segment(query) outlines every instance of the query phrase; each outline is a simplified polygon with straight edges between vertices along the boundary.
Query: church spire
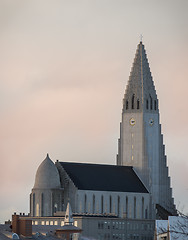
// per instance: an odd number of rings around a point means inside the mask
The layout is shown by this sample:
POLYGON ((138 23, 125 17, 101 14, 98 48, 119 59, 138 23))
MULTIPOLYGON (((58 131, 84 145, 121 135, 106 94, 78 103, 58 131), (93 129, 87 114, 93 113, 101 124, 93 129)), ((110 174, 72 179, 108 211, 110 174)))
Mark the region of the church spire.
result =
POLYGON ((64 221, 65 225, 73 225, 74 219, 73 221, 72 211, 71 207, 69 202, 68 202, 66 211, 65 216, 65 217, 64 221))
POLYGON ((149 111, 154 111, 158 110, 158 102, 156 93, 153 81, 151 74, 149 65, 145 49, 143 44, 141 40, 137 47, 136 53, 130 75, 127 87, 125 93, 123 101, 123 112, 132 112, 144 110, 149 111))
MULTIPOLYGON (((175 211, 172 195, 172 190, 170 187, 170 179, 168 175, 168 168, 166 164, 166 159, 163 142, 163 136, 161 133, 161 126, 159 120, 158 100, 150 70, 146 52, 143 44, 141 40, 137 47, 136 53, 123 100, 123 105, 122 120, 120 124, 120 138, 118 141, 118 149, 117 164, 119 165, 132 166, 140 178, 151 194, 152 198, 152 208, 154 209, 156 205, 160 205, 169 212, 175 211)), ((153 215, 155 218, 156 211, 154 211, 153 215)))

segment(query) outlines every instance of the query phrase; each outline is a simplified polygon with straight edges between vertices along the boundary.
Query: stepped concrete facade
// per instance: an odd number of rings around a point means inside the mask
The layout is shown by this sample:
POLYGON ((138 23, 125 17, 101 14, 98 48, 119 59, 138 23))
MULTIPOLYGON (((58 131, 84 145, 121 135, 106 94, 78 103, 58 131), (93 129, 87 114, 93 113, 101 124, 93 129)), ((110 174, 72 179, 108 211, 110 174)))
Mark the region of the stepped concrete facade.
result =
POLYGON ((133 65, 124 97, 123 101, 122 120, 120 126, 120 138, 118 142, 118 146, 117 165, 128 166, 133 166, 138 175, 151 194, 152 198, 152 206, 154 217, 155 218, 156 209, 159 205, 172 214, 176 214, 174 203, 172 196, 172 189, 170 186, 170 178, 168 174, 168 170, 165 153, 165 147, 163 143, 163 136, 161 133, 161 126, 159 120, 159 114, 158 101, 156 92, 150 70, 149 65, 143 43, 140 42, 137 49, 133 65))

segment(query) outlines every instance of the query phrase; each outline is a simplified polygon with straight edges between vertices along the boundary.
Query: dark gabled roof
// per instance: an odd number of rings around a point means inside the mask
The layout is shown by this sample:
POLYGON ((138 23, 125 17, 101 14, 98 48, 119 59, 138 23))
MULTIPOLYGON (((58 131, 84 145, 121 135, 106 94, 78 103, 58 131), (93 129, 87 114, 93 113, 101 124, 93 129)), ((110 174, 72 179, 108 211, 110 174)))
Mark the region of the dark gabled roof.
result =
POLYGON ((67 162, 59 162, 71 179, 76 187, 81 190, 85 190, 106 191, 126 192, 130 192, 149 193, 145 187, 132 168, 134 167, 124 166, 109 165, 95 164, 77 163, 67 162))

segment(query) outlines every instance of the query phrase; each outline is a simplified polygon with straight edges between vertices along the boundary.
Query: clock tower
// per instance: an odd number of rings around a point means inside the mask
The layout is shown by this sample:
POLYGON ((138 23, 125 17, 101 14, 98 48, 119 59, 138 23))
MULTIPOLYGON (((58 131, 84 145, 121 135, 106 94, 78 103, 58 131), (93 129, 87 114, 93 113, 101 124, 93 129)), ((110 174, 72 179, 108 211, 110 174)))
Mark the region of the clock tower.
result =
POLYGON ((172 190, 170 186, 170 178, 168 175, 168 169, 166 161, 165 150, 163 143, 163 136, 161 133, 161 126, 159 120, 158 100, 153 80, 151 74, 147 57, 142 40, 138 45, 135 57, 126 89, 123 100, 122 119, 120 126, 120 138, 118 142, 118 146, 117 165, 133 166, 138 175, 151 194, 151 207, 153 210, 153 218, 166 218, 166 216, 172 214, 172 215, 176 214, 174 202, 172 195, 172 190))

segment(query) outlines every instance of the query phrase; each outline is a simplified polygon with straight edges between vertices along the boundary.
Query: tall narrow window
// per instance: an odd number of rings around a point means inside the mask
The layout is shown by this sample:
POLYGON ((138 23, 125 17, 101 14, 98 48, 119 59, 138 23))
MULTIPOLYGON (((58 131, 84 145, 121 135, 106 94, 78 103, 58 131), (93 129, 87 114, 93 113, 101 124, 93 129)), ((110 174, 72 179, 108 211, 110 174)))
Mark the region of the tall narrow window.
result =
POLYGON ((85 193, 84 200, 84 213, 87 213, 87 195, 85 193))
POLYGON ((33 216, 36 216, 35 211, 35 193, 33 193, 33 216))
POLYGON ((157 102, 158 101, 154 100, 154 109, 157 110, 157 102))
POLYGON ((148 217, 148 211, 149 210, 145 209, 145 219, 149 218, 148 217))
POLYGON ((135 95, 133 93, 132 98, 132 109, 134 109, 134 97, 135 95))
POLYGON ((128 197, 126 197, 126 217, 128 217, 128 197))
POLYGON ((112 213, 112 197, 110 195, 109 202, 109 212, 112 213))
POLYGON ((126 100, 126 111, 128 108, 128 100, 126 100))
POLYGON ((118 200, 117 209, 117 214, 119 217, 120 213, 120 197, 118 196, 117 202, 118 200))
POLYGON ((44 216, 44 194, 42 192, 41 197, 41 216, 44 216))
POLYGON ((103 215, 104 209, 104 199, 102 194, 101 199, 101 212, 103 215))
POLYGON ((93 213, 95 213, 95 195, 93 195, 93 213))
POLYGON ((146 108, 147 110, 149 106, 147 105, 149 105, 148 100, 147 98, 146 103, 146 108))
POLYGON ((58 206, 56 202, 54 205, 54 213, 56 213, 58 208, 58 206))
POLYGON ((151 95, 150 96, 150 108, 152 111, 153 107, 153 101, 151 95))
POLYGON ((134 197, 134 218, 136 218, 136 197, 134 197))
POLYGON ((139 104, 140 106, 140 102, 138 98, 137 103, 137 108, 138 110, 140 108, 139 104))
POLYGON ((142 220, 144 217, 144 197, 142 197, 142 220))

